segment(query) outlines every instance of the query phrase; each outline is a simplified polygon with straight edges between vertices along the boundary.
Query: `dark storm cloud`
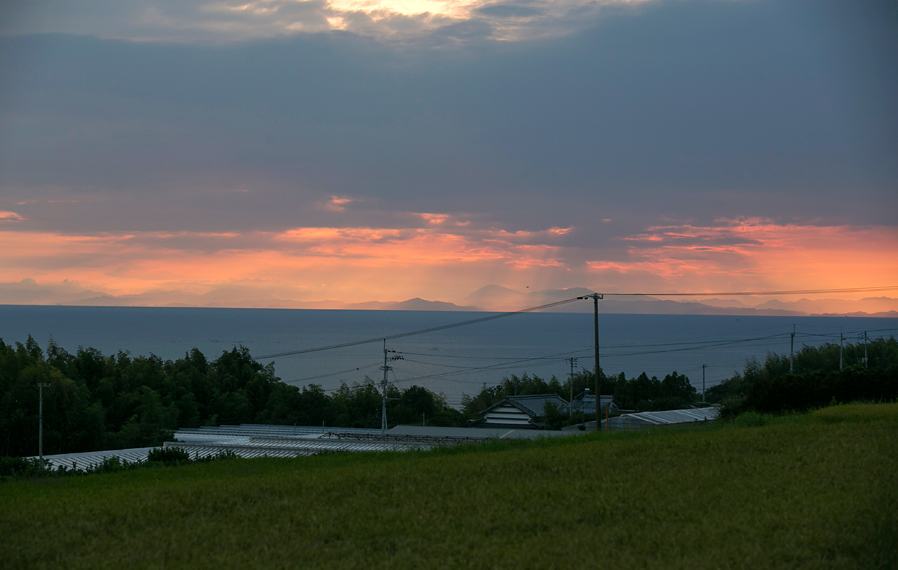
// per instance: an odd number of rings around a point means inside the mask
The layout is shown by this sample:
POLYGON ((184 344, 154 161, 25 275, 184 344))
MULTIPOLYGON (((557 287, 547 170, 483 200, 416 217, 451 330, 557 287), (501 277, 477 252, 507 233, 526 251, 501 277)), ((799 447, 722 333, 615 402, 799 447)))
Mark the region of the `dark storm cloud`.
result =
MULTIPOLYGON (((571 246, 636 233, 666 215, 708 223, 719 217, 750 216, 834 220, 855 224, 895 224, 898 171, 898 74, 895 24, 871 3, 738 2, 677 2, 606 18, 591 30, 561 39, 500 45, 485 41, 492 33, 489 20, 442 27, 434 34, 468 43, 454 50, 393 47, 344 32, 220 45, 142 43, 60 35, 0 38, 0 209, 21 215, 30 229, 70 231, 126 230, 271 231, 310 224, 361 225, 396 223, 389 212, 486 213, 493 224, 511 231, 576 226, 579 230, 563 237, 571 246), (324 211, 318 206, 332 195, 360 200, 342 212, 324 211)), ((529 5, 483 7, 487 15, 524 16, 529 5)))

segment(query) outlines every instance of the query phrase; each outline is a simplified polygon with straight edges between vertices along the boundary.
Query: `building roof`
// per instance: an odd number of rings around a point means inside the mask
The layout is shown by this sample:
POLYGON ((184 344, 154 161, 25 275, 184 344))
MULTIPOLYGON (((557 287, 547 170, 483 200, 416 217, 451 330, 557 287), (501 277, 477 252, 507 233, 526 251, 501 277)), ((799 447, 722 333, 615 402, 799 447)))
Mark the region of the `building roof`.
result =
POLYGON ((560 435, 566 435, 559 431, 541 431, 529 429, 494 428, 476 427, 472 428, 456 427, 406 426, 397 426, 388 433, 399 435, 439 437, 464 438, 483 441, 489 440, 522 439, 533 439, 543 437, 554 437, 560 435))
MULTIPOLYGON (((575 397, 573 404, 573 409, 579 411, 586 413, 595 413, 596 407, 596 399, 594 394, 588 394, 584 392, 575 397)), ((600 395, 600 409, 604 410, 610 406, 611 411, 619 409, 614 400, 612 395, 600 395)))
POLYGON ((563 410, 567 408, 569 404, 556 394, 541 394, 537 395, 509 396, 480 413, 483 416, 495 408, 507 404, 515 407, 529 415, 531 419, 542 418, 545 414, 545 405, 548 403, 554 403, 559 410, 563 410))
POLYGON ((713 421, 719 417, 719 410, 715 407, 685 409, 651 412, 644 412, 625 414, 608 420, 609 429, 636 429, 655 426, 682 424, 704 421, 713 421))

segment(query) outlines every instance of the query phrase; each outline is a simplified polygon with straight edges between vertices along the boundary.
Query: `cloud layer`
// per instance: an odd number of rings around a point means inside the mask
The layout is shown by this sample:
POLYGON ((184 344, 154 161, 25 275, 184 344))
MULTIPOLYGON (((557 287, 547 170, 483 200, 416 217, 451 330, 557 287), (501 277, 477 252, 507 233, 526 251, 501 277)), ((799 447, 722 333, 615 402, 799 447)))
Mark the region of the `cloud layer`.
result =
POLYGON ((56 2, 5 4, 0 19, 0 282, 44 285, 77 282, 89 293, 127 295, 172 291, 238 301, 397 300, 415 297, 454 302, 492 282, 518 290, 582 286, 603 291, 827 288, 895 284, 898 168, 898 44, 893 13, 877 4, 789 0, 746 2, 699 1, 470 3, 436 0, 305 2, 56 2))
POLYGON ((427 38, 438 43, 454 43, 486 39, 504 41, 530 40, 571 34, 588 27, 603 9, 635 6, 652 0, 527 0, 512 2, 480 0, 139 0, 125 3, 108 0, 87 3, 74 0, 54 0, 36 5, 21 0, 5 7, 3 33, 28 34, 63 33, 142 41, 233 41, 282 37, 302 33, 345 32, 381 40, 405 42, 427 38))
POLYGON ((606 257, 593 249, 564 244, 566 236, 577 233, 578 228, 552 228, 532 233, 450 226, 394 228, 303 227, 276 233, 206 234, 147 232, 85 236, 0 231, 0 282, 14 281, 27 274, 43 285, 75 280, 85 289, 118 296, 143 295, 142 304, 150 303, 147 293, 164 293, 159 304, 171 304, 174 294, 207 295, 206 303, 227 304, 241 306, 252 301, 262 305, 297 306, 305 302, 326 300, 399 301, 418 296, 464 304, 463 297, 488 282, 518 290, 560 288, 586 282, 607 293, 660 292, 701 292, 776 289, 837 288, 859 283, 898 284, 898 268, 893 262, 898 242, 898 230, 885 227, 858 228, 779 225, 767 220, 722 220, 712 226, 668 225, 616 240, 626 253, 606 257))

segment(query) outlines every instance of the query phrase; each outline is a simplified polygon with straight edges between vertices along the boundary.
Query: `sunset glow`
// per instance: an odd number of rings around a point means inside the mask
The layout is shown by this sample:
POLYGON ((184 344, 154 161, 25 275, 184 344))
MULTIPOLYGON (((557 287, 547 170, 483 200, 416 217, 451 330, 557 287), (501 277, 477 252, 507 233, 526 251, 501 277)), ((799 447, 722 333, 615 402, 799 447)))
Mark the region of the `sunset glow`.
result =
MULTIPOLYGON (((655 226, 621 240, 627 244, 629 260, 602 260, 602 247, 588 250, 532 240, 575 232, 576 227, 532 232, 483 231, 464 234, 447 232, 444 228, 362 228, 307 227, 278 233, 169 235, 156 232, 93 236, 7 231, 0 232, 0 281, 14 283, 28 278, 48 285, 72 280, 82 287, 114 295, 143 295, 154 292, 202 294, 227 286, 245 286, 261 299, 274 298, 300 306, 302 302, 346 299, 399 301, 426 293, 433 299, 455 301, 484 285, 494 283, 513 287, 519 283, 576 284, 607 292, 772 290, 846 287, 861 283, 886 284, 898 282, 894 253, 898 248, 898 232, 886 227, 857 228, 837 226, 778 225, 762 219, 722 220, 715 226, 655 226), (220 244, 214 251, 199 251, 170 244, 171 238, 200 238, 220 244), (576 261, 584 255, 591 257, 584 263, 576 261), (253 247, 241 247, 242 242, 252 242, 253 247)), ((232 301, 239 305, 242 301, 237 294, 232 301)))
MULTIPOLYGON (((481 0, 138 0, 122 3, 101 2, 16 2, 0 23, 0 303, 345 308, 360 302, 376 308, 416 298, 484 309, 516 309, 582 291, 613 293, 699 293, 880 288, 879 292, 807 295, 846 312, 898 310, 898 165, 894 13, 874 2, 587 0, 500 2, 481 0)), ((730 299, 714 300, 723 308, 799 303, 800 299, 757 296, 729 306, 730 299)))

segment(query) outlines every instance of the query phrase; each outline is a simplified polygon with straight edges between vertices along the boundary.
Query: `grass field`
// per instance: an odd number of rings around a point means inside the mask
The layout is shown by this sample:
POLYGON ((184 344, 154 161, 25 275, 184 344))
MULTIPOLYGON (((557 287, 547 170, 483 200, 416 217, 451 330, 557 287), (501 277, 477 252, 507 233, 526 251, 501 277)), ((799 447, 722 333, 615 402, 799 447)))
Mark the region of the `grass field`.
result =
POLYGON ((407 454, 341 454, 298 459, 232 460, 180 468, 140 470, 114 474, 0 483, 0 565, 4 568, 423 568, 898 568, 898 404, 839 406, 804 415, 774 418, 760 416, 726 425, 589 436, 407 454))

